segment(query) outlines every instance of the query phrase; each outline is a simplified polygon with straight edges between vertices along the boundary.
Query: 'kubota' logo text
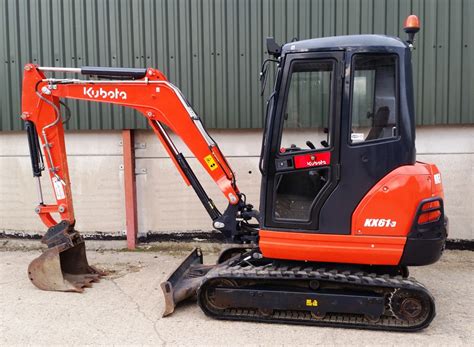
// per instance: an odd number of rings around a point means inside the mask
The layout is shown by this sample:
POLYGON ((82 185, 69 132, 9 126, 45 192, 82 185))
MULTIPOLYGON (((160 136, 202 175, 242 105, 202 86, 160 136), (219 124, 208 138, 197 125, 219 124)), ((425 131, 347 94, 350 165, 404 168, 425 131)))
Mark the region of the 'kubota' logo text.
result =
POLYGON ((127 98, 127 93, 123 91, 119 91, 116 87, 115 90, 108 91, 101 88, 97 90, 92 87, 86 88, 88 87, 84 87, 83 91, 85 96, 90 97, 88 98, 100 99, 98 98, 105 99, 107 98, 112 99, 119 99, 126 100, 127 98))
POLYGON ((364 225, 364 227, 390 227, 394 228, 395 227, 397 222, 390 219, 366 219, 364 225))
POLYGON ((327 162, 324 160, 321 160, 317 161, 308 161, 307 164, 308 167, 321 166, 327 165, 327 162))

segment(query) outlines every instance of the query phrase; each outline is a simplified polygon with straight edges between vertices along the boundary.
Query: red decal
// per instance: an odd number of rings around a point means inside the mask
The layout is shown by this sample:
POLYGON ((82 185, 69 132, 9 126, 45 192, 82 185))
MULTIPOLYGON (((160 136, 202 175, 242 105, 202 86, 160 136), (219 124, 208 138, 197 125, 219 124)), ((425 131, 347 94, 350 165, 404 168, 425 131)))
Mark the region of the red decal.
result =
POLYGON ((299 168, 326 166, 330 165, 330 161, 331 153, 329 152, 323 152, 321 153, 316 153, 294 156, 294 167, 298 169, 299 168))

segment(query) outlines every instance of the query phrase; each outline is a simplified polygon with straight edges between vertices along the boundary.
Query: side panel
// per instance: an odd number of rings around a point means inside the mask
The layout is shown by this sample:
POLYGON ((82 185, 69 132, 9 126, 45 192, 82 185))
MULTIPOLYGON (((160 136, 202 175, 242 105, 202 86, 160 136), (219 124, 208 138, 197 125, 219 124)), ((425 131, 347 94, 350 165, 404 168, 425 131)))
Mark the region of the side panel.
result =
POLYGON ((432 197, 432 178, 429 166, 425 164, 417 163, 412 166, 404 166, 394 170, 377 183, 367 194, 358 205, 352 216, 352 235, 406 236, 410 231, 417 208, 420 201, 432 197))
POLYGON ((265 258, 269 258, 291 260, 325 262, 363 264, 382 265, 398 265, 404 248, 406 237, 357 236, 349 235, 331 235, 288 232, 277 232, 265 230, 261 230, 259 246, 265 258))

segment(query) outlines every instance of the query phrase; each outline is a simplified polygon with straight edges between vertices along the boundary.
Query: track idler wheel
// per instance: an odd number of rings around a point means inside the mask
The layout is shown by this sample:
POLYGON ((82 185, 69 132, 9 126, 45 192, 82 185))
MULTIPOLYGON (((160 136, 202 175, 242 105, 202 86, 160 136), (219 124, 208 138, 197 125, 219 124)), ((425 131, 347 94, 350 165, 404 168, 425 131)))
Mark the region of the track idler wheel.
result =
POLYGON ((214 311, 217 312, 225 310, 228 307, 220 304, 217 298, 216 298, 214 289, 220 287, 237 287, 237 283, 233 280, 229 279, 216 279, 212 281, 212 288, 208 288, 205 293, 205 299, 209 308, 214 311))
POLYGON ((89 265, 87 259, 84 241, 80 235, 69 222, 63 221, 48 229, 41 242, 47 245, 48 249, 30 263, 28 269, 28 274, 29 278, 34 285, 40 289, 50 291, 58 291, 83 292, 85 287, 91 287, 93 282, 98 282, 101 276, 106 274, 89 265))

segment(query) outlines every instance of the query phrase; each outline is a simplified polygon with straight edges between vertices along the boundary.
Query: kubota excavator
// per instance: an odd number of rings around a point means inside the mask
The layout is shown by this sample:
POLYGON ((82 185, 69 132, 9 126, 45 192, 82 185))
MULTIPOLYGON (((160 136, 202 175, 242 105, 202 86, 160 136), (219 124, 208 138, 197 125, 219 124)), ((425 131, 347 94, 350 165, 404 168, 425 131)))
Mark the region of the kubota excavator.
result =
POLYGON ((40 289, 79 292, 99 279, 101 273, 88 264, 83 240, 74 227, 75 221, 64 139, 60 99, 67 98, 129 106, 143 114, 165 148, 186 183, 192 187, 212 219, 214 228, 221 231, 230 242, 243 244, 223 251, 215 265, 204 265, 200 249, 195 249, 162 285, 166 303, 165 315, 171 314, 178 302, 194 296, 205 314, 219 319, 242 320, 408 331, 419 330, 429 325, 435 314, 434 300, 426 288, 408 275, 407 267, 431 264, 440 258, 447 235, 447 219, 444 214, 442 178, 435 165, 417 162, 415 158, 415 124, 411 60, 412 43, 419 28, 418 17, 411 15, 405 23, 408 40, 378 35, 339 36, 291 42, 279 47, 273 39, 267 39, 267 51, 272 57, 263 64, 262 77, 265 82, 268 63, 276 63, 276 83, 268 100, 260 162, 261 184, 260 212, 256 211, 239 190, 232 169, 181 92, 156 69, 84 67, 80 68, 42 67, 27 63, 24 72, 22 114, 28 136, 34 176, 38 178, 39 204, 35 211, 49 228, 42 240, 49 248, 29 265, 29 278, 40 289), (208 196, 183 155, 170 140, 168 129, 180 137, 227 198, 229 206, 222 214, 208 196), (56 199, 56 204, 45 204, 39 178, 47 167, 56 199), (45 77, 50 72, 74 73, 97 78, 87 79, 45 77))

